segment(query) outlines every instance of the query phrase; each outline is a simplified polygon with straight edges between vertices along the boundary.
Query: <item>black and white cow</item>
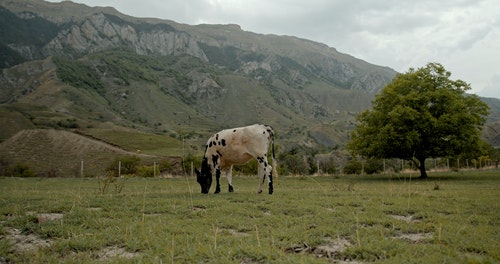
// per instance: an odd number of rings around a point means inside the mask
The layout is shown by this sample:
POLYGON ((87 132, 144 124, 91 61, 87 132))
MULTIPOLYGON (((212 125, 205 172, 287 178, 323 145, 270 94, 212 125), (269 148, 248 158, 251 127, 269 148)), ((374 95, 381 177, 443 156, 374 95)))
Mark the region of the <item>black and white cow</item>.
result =
POLYGON ((202 161, 201 170, 196 169, 197 181, 200 184, 202 193, 208 193, 212 183, 212 178, 215 174, 216 184, 215 194, 220 192, 220 184, 219 180, 222 172, 227 178, 229 192, 233 192, 232 179, 232 168, 234 164, 244 164, 253 158, 257 159, 258 163, 259 188, 258 193, 262 193, 262 187, 266 177, 267 177, 269 188, 269 194, 273 194, 273 182, 272 175, 277 175, 276 170, 276 162, 274 152, 274 131, 270 126, 255 124, 253 125, 223 130, 211 136, 207 142, 204 156, 202 161), (268 148, 271 142, 272 149, 272 156, 273 166, 269 165, 267 158, 268 148))

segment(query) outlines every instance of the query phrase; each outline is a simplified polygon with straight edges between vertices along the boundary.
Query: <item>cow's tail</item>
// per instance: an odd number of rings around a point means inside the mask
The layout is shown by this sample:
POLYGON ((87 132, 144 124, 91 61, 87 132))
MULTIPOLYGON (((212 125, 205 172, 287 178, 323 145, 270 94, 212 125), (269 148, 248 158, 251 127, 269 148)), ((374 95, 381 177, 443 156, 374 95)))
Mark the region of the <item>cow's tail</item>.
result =
POLYGON ((275 157, 274 142, 274 132, 272 128, 270 127, 269 126, 271 142, 272 166, 272 174, 275 178, 276 183, 278 179, 277 167, 278 165, 275 157))

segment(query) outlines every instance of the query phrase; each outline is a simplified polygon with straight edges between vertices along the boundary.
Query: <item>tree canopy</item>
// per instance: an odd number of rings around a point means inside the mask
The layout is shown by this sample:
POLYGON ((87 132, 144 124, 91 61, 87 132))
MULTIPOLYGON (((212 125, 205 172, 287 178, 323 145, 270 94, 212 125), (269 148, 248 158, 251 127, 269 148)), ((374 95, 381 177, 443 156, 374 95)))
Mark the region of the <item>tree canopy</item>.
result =
POLYGON ((461 80, 450 80, 451 73, 438 63, 429 63, 425 66, 416 70, 412 68, 406 73, 396 75, 392 82, 385 86, 372 103, 373 109, 364 111, 357 116, 358 123, 351 135, 351 139, 346 147, 354 154, 372 158, 399 158, 409 160, 413 160, 420 170, 421 178, 426 178, 425 159, 430 158, 464 155, 476 155, 485 144, 479 137, 490 108, 475 95, 464 93, 471 88, 469 84, 461 80))

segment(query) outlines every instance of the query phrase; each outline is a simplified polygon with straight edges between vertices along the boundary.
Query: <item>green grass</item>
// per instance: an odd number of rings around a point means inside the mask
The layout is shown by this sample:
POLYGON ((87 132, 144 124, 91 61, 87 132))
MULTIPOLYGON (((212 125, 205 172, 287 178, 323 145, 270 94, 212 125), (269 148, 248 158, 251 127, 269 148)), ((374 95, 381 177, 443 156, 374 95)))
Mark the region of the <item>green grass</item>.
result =
POLYGON ((36 179, 0 178, 0 262, 30 263, 65 262, 91 263, 99 259, 106 262, 181 263, 330 263, 334 260, 353 260, 364 263, 494 263, 500 262, 500 210, 498 201, 500 197, 500 170, 479 172, 431 174, 428 181, 420 181, 403 176, 281 177, 275 183, 275 195, 256 194, 257 178, 234 177, 235 193, 227 193, 226 179, 222 179, 222 194, 202 195, 194 178, 154 179, 120 179, 103 193, 98 190, 103 182, 96 179, 36 179), (14 227, 24 235, 33 235, 49 242, 50 246, 22 252, 8 239, 14 227), (319 249, 330 241, 347 241, 350 245, 342 252, 333 251, 328 259, 319 249), (62 219, 40 221, 40 213, 57 213, 63 215, 62 219), (123 253, 112 256, 105 253, 118 248, 123 253), (412 240, 406 237, 412 234, 418 238, 412 240), (115 185, 123 188, 115 192, 115 185))

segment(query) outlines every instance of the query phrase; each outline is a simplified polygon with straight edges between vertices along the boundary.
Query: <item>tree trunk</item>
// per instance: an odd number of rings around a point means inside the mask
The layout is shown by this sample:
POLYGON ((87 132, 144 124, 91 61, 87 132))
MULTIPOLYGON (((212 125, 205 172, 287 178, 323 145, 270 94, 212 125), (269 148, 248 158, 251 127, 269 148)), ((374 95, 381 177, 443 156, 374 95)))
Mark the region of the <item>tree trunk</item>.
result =
POLYGON ((427 179, 428 176, 427 175, 426 171, 425 162, 426 158, 418 158, 419 163, 418 167, 420 171, 421 176, 420 174, 419 180, 420 179, 427 179))

